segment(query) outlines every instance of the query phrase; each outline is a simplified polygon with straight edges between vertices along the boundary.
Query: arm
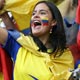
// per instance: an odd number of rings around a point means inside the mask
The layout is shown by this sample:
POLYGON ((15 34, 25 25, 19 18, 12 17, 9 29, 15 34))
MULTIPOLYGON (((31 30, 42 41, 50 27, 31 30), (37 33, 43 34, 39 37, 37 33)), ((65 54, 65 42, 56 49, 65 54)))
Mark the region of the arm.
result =
POLYGON ((63 17, 65 17, 69 11, 70 10, 70 6, 71 2, 70 0, 64 0, 60 5, 59 3, 58 7, 63 17))
MULTIPOLYGON (((14 24, 9 17, 6 11, 5 13, 4 13, 1 15, 0 16, 5 24, 7 29, 12 29, 14 26, 14 24)), ((0 27, 0 44, 4 44, 6 42, 8 35, 8 34, 7 30, 0 27)))
MULTIPOLYGON (((4 12, 1 16, 0 14, 0 18, 2 18, 3 22, 4 22, 7 28, 8 29, 9 29, 14 26, 7 13, 6 11, 5 14, 4 12)), ((7 30, 0 27, 0 44, 4 44, 6 42, 8 35, 8 34, 7 30)), ((0 0, 0 10, 2 10, 4 6, 5 2, 5 0, 0 0)))
POLYGON ((4 29, 0 27, 0 44, 4 44, 6 42, 8 34, 6 29, 4 29))
MULTIPOLYGON (((6 41, 8 35, 7 30, 0 27, 0 44, 4 44, 6 41)), ((0 19, 1 18, 5 15, 3 14, 4 15, 0 15, 0 19)))
POLYGON ((6 26, 6 29, 13 29, 14 28, 14 24, 9 16, 7 12, 3 13, 1 16, 2 20, 6 26))

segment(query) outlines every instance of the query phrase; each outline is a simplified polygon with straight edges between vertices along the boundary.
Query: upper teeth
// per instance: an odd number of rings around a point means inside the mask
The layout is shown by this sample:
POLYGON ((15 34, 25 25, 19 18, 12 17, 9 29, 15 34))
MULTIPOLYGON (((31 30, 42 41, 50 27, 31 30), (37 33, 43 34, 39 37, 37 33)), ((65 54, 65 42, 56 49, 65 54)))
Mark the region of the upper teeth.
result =
POLYGON ((33 21, 36 22, 41 23, 38 21, 33 21))

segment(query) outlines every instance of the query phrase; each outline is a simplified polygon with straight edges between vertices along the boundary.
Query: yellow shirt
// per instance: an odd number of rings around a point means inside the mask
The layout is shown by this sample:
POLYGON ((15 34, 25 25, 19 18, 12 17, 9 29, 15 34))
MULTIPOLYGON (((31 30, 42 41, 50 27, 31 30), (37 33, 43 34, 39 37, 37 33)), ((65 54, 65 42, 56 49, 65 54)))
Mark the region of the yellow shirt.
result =
POLYGON ((20 48, 18 52, 15 64, 14 71, 14 80, 68 80, 69 77, 71 73, 70 74, 69 69, 73 69, 74 67, 73 58, 71 52, 69 50, 65 50, 65 52, 59 57, 58 57, 51 59, 51 58, 50 54, 45 53, 37 51, 38 49, 38 48, 31 37, 26 36, 26 37, 24 36, 22 36, 17 40, 23 47, 20 48))

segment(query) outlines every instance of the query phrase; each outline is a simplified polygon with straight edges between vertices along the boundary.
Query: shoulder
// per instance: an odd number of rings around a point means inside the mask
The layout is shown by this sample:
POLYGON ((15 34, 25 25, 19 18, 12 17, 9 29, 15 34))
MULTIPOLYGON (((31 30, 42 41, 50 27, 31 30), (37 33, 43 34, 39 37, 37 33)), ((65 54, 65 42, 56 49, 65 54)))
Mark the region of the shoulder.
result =
POLYGON ((15 40, 20 37, 20 32, 16 30, 9 30, 8 33, 8 35, 12 36, 15 40))
POLYGON ((64 50, 63 55, 63 56, 67 57, 65 56, 69 57, 72 57, 72 53, 70 49, 68 48, 64 50))

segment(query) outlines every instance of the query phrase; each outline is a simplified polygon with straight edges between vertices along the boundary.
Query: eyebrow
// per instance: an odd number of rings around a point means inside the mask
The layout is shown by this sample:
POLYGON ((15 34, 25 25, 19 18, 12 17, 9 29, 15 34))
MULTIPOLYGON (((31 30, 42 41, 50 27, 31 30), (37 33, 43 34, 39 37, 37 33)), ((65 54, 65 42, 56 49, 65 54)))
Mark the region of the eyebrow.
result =
MULTIPOLYGON (((49 12, 46 10, 41 9, 40 12, 42 11, 49 12)), ((35 9, 33 12, 37 12, 35 9)))

